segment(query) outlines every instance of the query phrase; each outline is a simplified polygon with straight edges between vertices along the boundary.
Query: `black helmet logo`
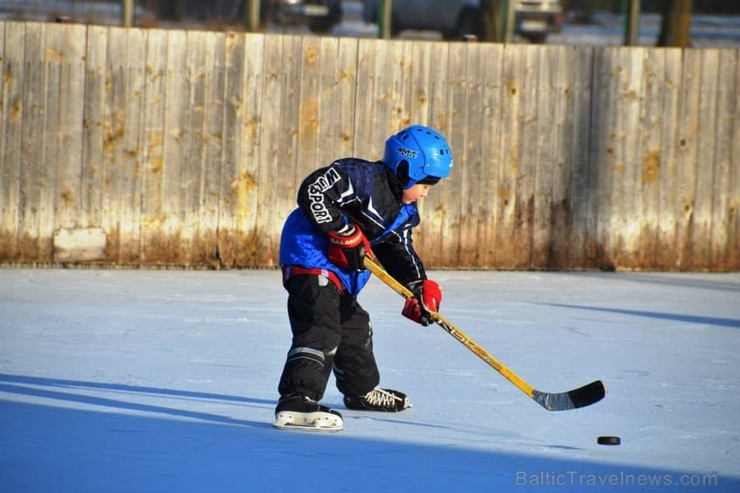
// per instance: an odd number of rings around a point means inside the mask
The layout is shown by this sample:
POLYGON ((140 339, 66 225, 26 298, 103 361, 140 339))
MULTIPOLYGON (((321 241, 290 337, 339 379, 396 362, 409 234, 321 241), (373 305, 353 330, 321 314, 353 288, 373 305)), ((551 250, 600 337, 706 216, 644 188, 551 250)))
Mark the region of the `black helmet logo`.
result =
POLYGON ((407 149, 399 147, 397 151, 399 154, 408 158, 415 158, 418 156, 418 152, 410 149, 407 149))

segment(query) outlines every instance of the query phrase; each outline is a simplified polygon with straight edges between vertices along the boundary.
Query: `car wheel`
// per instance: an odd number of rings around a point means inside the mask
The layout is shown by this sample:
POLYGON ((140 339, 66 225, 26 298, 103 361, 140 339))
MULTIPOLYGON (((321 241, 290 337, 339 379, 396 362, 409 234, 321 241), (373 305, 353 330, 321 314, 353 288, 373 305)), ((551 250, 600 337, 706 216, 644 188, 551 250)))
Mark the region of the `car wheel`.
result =
POLYGON ((454 38, 459 39, 464 35, 469 34, 475 35, 478 39, 482 40, 485 39, 486 34, 485 25, 482 13, 474 10, 465 10, 461 15, 458 21, 457 27, 457 31, 450 39, 454 38))
POLYGON ((329 32, 334 25, 342 21, 342 11, 341 4, 338 2, 330 5, 329 15, 324 17, 319 17, 310 21, 309 28, 312 32, 321 34, 329 32))
POLYGON ((529 33, 531 34, 526 34, 522 36, 524 37, 530 41, 530 43, 535 44, 542 44, 546 43, 547 33, 529 33))

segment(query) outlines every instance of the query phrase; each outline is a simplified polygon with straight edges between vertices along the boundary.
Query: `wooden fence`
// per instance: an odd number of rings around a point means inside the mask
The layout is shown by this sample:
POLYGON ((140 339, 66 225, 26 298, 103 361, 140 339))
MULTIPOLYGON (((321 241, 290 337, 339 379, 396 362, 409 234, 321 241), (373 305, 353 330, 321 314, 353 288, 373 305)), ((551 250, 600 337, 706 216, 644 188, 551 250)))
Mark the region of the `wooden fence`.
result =
POLYGON ((740 190, 740 67, 738 50, 506 45, 134 29, 61 24, 0 22, 1 89, 0 114, 0 264, 53 263, 76 260, 60 246, 78 231, 99 232, 98 254, 78 257, 104 264, 260 267, 276 265, 281 223, 295 204, 295 192, 304 174, 341 156, 381 157, 385 137, 409 123, 433 126, 448 137, 455 159, 454 173, 421 204, 422 225, 415 234, 415 245, 429 266, 441 268, 557 269, 606 268, 680 270, 737 270, 740 265, 737 212, 740 190))

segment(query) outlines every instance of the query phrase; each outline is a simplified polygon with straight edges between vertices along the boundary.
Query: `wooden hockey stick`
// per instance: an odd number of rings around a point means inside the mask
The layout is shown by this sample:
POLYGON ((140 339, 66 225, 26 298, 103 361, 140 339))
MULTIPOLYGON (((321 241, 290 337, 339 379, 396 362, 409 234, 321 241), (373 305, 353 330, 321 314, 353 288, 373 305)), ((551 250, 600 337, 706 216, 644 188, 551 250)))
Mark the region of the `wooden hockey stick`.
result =
MULTIPOLYGON (((560 411, 584 407, 596 403, 605 397, 606 389, 600 379, 576 389, 560 393, 543 392, 536 389, 498 360, 443 316, 438 313, 429 313, 433 320, 447 332, 532 399, 549 411, 560 411)), ((389 274, 385 270, 376 260, 365 257, 364 264, 373 274, 399 294, 405 298, 414 297, 413 293, 389 274)))

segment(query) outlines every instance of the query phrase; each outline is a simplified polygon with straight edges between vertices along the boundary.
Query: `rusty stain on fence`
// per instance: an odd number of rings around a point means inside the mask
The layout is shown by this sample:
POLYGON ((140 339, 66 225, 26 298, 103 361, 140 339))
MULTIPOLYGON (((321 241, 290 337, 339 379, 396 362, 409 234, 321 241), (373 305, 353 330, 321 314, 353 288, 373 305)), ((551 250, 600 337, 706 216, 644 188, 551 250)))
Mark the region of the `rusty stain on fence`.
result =
POLYGON ((642 165, 642 180, 646 183, 655 183, 660 177, 660 166, 661 154, 659 150, 652 150, 643 156, 642 165))

